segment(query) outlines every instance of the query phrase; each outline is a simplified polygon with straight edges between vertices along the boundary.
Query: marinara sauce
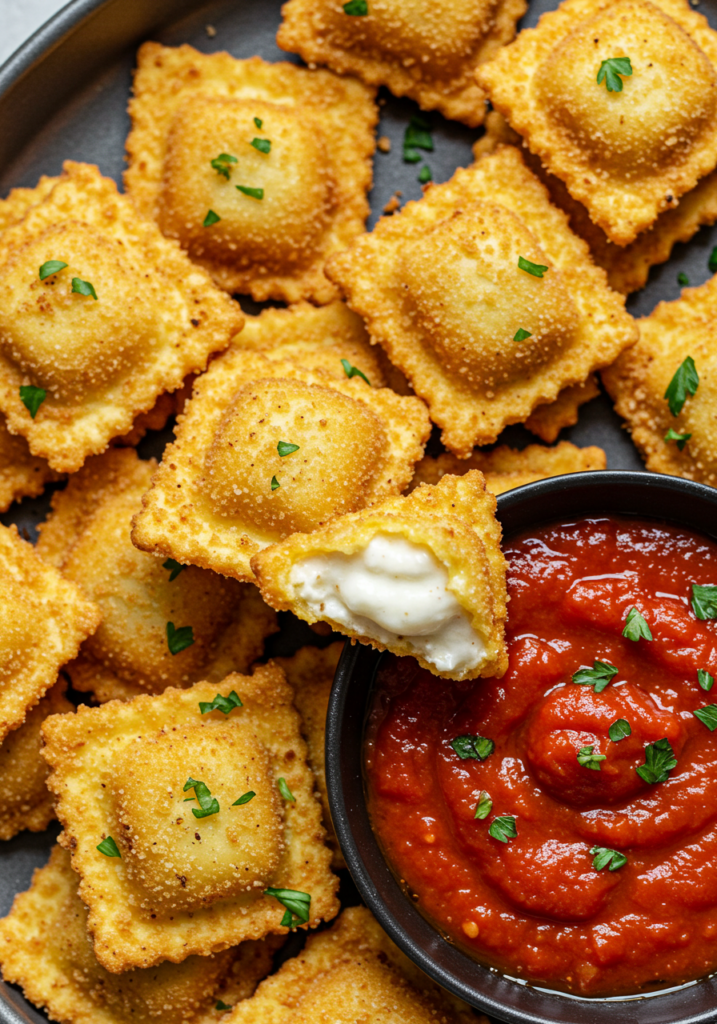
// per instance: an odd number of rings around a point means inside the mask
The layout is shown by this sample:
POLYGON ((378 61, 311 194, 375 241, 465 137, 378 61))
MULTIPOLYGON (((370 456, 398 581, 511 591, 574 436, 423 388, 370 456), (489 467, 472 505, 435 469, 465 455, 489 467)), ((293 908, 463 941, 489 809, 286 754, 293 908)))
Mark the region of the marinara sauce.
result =
POLYGON ((425 915, 480 960, 522 979, 588 996, 634 993, 698 978, 717 968, 717 731, 709 708, 717 694, 706 689, 717 672, 717 624, 710 586, 717 584, 717 544, 686 530, 647 521, 605 517, 540 528, 507 545, 509 605, 509 669, 502 678, 458 683, 436 678, 409 658, 388 657, 381 669, 368 727, 366 762, 370 814, 390 863, 425 915), (496 745, 485 758, 460 757, 452 743, 457 738, 478 736, 496 745), (623 634, 631 608, 640 613, 653 638, 628 639, 623 634), (489 832, 497 818, 514 820, 515 837, 494 838, 489 832), (480 800, 493 802, 485 819, 474 817, 480 800), (613 858, 598 870, 596 849, 613 858), (629 724, 622 739, 613 727, 617 721, 629 724), (709 587, 698 594, 695 614, 693 584, 709 587), (707 706, 706 725, 694 712, 707 706), (636 769, 652 765, 646 781, 636 769))

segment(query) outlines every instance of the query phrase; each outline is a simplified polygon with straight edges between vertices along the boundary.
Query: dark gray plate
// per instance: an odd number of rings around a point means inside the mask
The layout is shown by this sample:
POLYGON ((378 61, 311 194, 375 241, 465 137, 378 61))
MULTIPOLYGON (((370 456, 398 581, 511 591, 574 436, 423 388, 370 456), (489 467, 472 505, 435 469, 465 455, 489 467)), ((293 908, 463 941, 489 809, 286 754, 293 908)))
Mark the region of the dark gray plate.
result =
MULTIPOLYGON (((124 167, 123 152, 129 125, 126 109, 136 45, 149 38, 172 46, 187 42, 207 53, 223 48, 239 58, 260 54, 264 59, 299 61, 277 49, 274 37, 280 21, 280 3, 274 0, 74 0, 41 29, 0 70, 0 196, 14 186, 33 186, 41 174, 59 174, 64 158, 92 162, 119 182, 124 167), (206 25, 216 27, 216 37, 208 36, 206 25)), ((391 137, 391 154, 376 153, 371 224, 396 189, 402 190, 404 200, 421 197, 416 165, 404 165, 401 158, 402 133, 416 105, 385 94, 379 133, 391 137)), ((646 288, 631 299, 627 307, 636 315, 648 314, 658 301, 679 297, 678 272, 685 272, 693 285, 708 278, 707 258, 717 239, 717 230, 703 229, 690 244, 677 246, 671 262, 654 270, 646 288)), ((606 450, 610 469, 642 469, 642 464, 605 395, 583 407, 578 424, 563 435, 580 445, 598 444, 606 450)), ((28 887, 33 869, 44 863, 57 833, 57 826, 40 835, 24 833, 0 846, 0 915, 8 912, 15 894, 28 887)), ((426 156, 436 181, 448 180, 456 167, 471 163, 471 144, 481 134, 431 113, 436 151, 426 156)), ((13 989, 3 986, 0 990, 0 1024, 46 1020, 13 989)), ((43 497, 16 504, 0 521, 16 523, 34 537, 36 524, 46 517, 50 488, 43 497)), ((161 454, 168 432, 146 438, 139 451, 145 456, 161 454)), ((500 439, 520 447, 536 439, 520 427, 511 427, 500 439)), ((535 0, 522 24, 533 25, 541 12, 557 5, 554 0, 535 0)), ((273 653, 284 653, 277 645, 295 646, 295 640, 285 636, 274 642, 273 653)), ((700 8, 717 24, 705 2, 700 8)), ((710 1, 717 15, 717 0, 710 1)))

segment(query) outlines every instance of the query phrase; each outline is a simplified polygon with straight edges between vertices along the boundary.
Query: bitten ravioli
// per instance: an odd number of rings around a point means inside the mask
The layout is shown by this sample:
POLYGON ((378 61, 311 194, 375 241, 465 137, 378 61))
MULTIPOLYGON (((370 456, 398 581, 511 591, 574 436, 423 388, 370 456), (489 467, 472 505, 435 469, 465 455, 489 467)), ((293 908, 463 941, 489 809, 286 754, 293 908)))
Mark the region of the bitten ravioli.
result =
POLYGON ((717 315, 717 275, 700 287, 684 289, 678 301, 659 303, 651 315, 639 321, 640 342, 603 373, 603 380, 615 404, 616 411, 626 420, 634 442, 645 458, 648 469, 717 486, 717 343, 714 326, 717 315), (678 416, 672 414, 664 393, 686 357, 693 358, 699 382, 693 397, 688 394, 678 416), (669 429, 678 434, 678 439, 665 439, 669 429))
POLYGON ((135 518, 132 539, 141 549, 157 552, 243 580, 254 580, 249 559, 260 549, 296 531, 310 532, 334 517, 399 493, 408 485, 431 429, 425 406, 418 399, 398 396, 388 389, 371 387, 358 377, 339 379, 236 347, 217 359, 195 385, 193 397, 179 421, 175 442, 166 449, 151 489, 143 500, 144 508, 135 518))
POLYGON ((346 5, 328 0, 291 0, 282 7, 283 21, 276 40, 282 49, 299 54, 309 65, 324 64, 343 74, 352 74, 373 85, 386 85, 395 95, 412 97, 425 110, 437 109, 447 117, 475 127, 482 122, 486 111, 485 94, 475 81, 474 72, 479 64, 489 59, 515 36, 516 24, 528 8, 524 0, 454 0, 449 4, 438 4, 429 0, 369 0, 367 13, 363 16, 352 16, 346 12, 346 5))
POLYGON ((161 392, 179 389, 186 374, 203 369, 210 354, 225 347, 244 322, 239 306, 214 287, 205 271, 192 265, 176 244, 163 238, 156 226, 139 218, 131 203, 96 167, 67 161, 62 177, 40 203, 30 208, 23 219, 0 234, 0 287, 4 295, 0 310, 0 409, 7 417, 9 429, 26 437, 33 455, 44 457, 59 472, 77 471, 87 455, 103 451, 111 439, 129 431, 137 414, 151 410, 161 392), (22 385, 41 389, 47 394, 33 417, 19 396, 22 385), (67 264, 41 281, 39 270, 50 260, 67 264))
POLYGON ((441 427, 444 445, 461 457, 467 457, 475 445, 492 443, 506 424, 524 421, 538 405, 555 400, 563 388, 584 382, 592 370, 609 364, 638 337, 634 322, 624 308, 624 299, 608 289, 604 272, 593 264, 586 244, 569 230, 566 216, 550 204, 546 190, 524 164, 517 148, 504 146, 467 169, 459 169, 449 182, 429 188, 421 201, 412 202, 328 262, 327 273, 342 286, 351 307, 364 317, 373 342, 378 342, 409 379, 416 393, 428 403, 432 420, 441 427))
POLYGON ((54 716, 44 722, 45 756, 53 771, 47 783, 57 798, 56 812, 65 829, 60 842, 72 851, 72 866, 80 877, 79 896, 89 909, 88 923, 98 961, 113 974, 170 960, 177 963, 196 953, 217 952, 245 940, 286 933, 285 908, 267 889, 289 889, 310 895, 307 928, 337 914, 337 880, 330 870, 331 851, 324 844, 321 814, 290 689, 281 670, 272 664, 257 668, 252 676, 229 675, 221 684, 199 683, 187 690, 168 690, 160 696, 141 695, 126 703, 111 702, 99 708, 80 707, 76 715, 54 716), (200 704, 235 693, 243 705, 202 712, 200 704), (105 856, 96 846, 111 835, 121 856, 105 856), (294 800, 284 799, 277 783, 283 778, 294 800))
POLYGON ((47 865, 35 871, 29 891, 17 895, 10 914, 0 921, 0 963, 6 982, 20 985, 27 999, 40 1008, 44 1008, 51 1019, 66 1024, 148 1024, 161 1020, 191 1024, 213 1024, 220 1018, 214 1007, 218 999, 230 1006, 251 995, 259 981, 271 971, 272 941, 247 942, 213 956, 191 956, 181 964, 166 962, 152 968, 136 968, 119 975, 110 973, 97 962, 87 930, 87 911, 77 894, 77 877, 71 866, 69 853, 55 845, 47 865))
POLYGON ((266 63, 257 57, 240 61, 225 53, 203 54, 187 45, 172 49, 148 42, 139 51, 130 110, 133 127, 127 142, 129 164, 124 183, 141 213, 156 220, 165 234, 178 240, 194 261, 204 266, 220 286, 234 292, 250 293, 256 301, 271 298, 294 302, 306 297, 322 304, 338 296, 322 270, 324 259, 362 232, 369 209, 366 195, 371 186, 375 128, 378 118, 373 89, 356 80, 284 63, 266 63))
POLYGON ((37 555, 32 545, 19 538, 16 527, 0 527, 0 740, 24 721, 27 710, 35 705, 56 681, 60 668, 77 655, 80 645, 97 627, 101 619, 100 608, 87 600, 77 587, 37 555))
POLYGON ((379 649, 415 657, 423 667, 444 678, 463 679, 504 674, 508 662, 503 632, 506 615, 505 561, 500 549, 501 529, 495 517, 496 497, 486 492, 482 475, 474 469, 461 477, 445 476, 436 487, 421 486, 409 496, 389 499, 363 511, 344 516, 312 534, 298 533, 256 555, 251 562, 265 600, 278 610, 290 610, 309 623, 324 621, 341 633, 379 649))
POLYGON ((628 245, 664 211, 671 208, 717 165, 717 33, 683 0, 565 0, 557 10, 542 15, 537 28, 524 30, 518 39, 475 73, 480 85, 486 89, 495 108, 502 113, 552 174, 564 181, 570 194, 587 208, 590 217, 616 245, 628 245), (597 80, 605 62, 617 58, 628 59, 631 69, 612 90, 597 80))
POLYGON ((185 687, 200 680, 219 682, 232 671, 244 672, 262 654, 264 637, 277 630, 275 613, 264 604, 254 586, 239 583, 203 569, 171 563, 138 550, 131 542, 131 521, 150 485, 157 462, 140 460, 133 449, 114 449, 88 460, 81 471, 71 477, 66 489, 53 495, 51 516, 40 528, 39 553, 58 568, 101 608, 103 619, 99 629, 83 644, 79 656, 65 668, 77 690, 92 692, 99 701, 135 696, 143 692, 160 693, 168 686, 185 687), (170 622, 178 629, 191 626, 193 644, 173 655, 168 646, 167 629, 170 622))
POLYGON ((297 956, 284 962, 279 971, 261 983, 253 997, 236 1007, 226 1024, 381 1024, 489 1024, 486 1017, 474 1014, 467 1006, 434 983, 395 946, 365 907, 350 907, 344 911, 332 928, 309 938, 303 951, 297 956))

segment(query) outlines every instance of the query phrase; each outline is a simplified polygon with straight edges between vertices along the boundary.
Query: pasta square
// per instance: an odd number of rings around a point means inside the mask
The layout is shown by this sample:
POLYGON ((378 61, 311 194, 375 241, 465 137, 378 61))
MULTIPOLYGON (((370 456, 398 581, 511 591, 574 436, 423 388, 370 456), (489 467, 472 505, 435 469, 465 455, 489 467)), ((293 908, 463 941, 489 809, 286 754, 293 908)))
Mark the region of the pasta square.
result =
POLYGON ((272 298, 293 302, 306 298, 322 304, 336 298, 336 291, 323 274, 323 261, 362 232, 369 209, 366 196, 371 184, 376 118, 375 91, 358 81, 285 63, 266 63, 257 57, 240 61, 225 53, 203 54, 187 45, 171 48, 147 42, 140 48, 130 109, 133 127, 127 141, 129 164, 124 184, 142 214, 156 220, 165 234, 173 238, 227 290, 251 294, 256 301, 272 298))
POLYGON ((331 851, 324 845, 319 806, 290 689, 281 670, 272 664, 257 668, 252 676, 229 675, 221 684, 199 683, 187 690, 168 690, 160 696, 141 695, 125 703, 111 702, 99 708, 80 707, 76 715, 55 716, 44 722, 45 756, 53 770, 47 784, 57 797, 56 811, 64 829, 60 842, 72 852, 72 865, 80 877, 79 895, 89 910, 88 924, 98 962, 112 973, 157 964, 166 959, 178 964, 192 954, 218 952, 242 941, 288 932, 290 926, 313 927, 337 914, 337 880, 330 870, 331 851), (307 899, 299 914, 286 910, 277 896, 288 890, 307 899))
POLYGON ((624 299, 608 289, 604 271, 593 265, 586 243, 570 232, 565 215, 550 204, 545 188, 525 166, 517 149, 505 145, 467 169, 458 169, 450 182, 430 187, 420 201, 410 203, 328 262, 327 272, 345 291, 350 306, 365 318, 372 341, 382 344, 391 360, 407 375, 416 393, 428 403, 432 420, 442 428, 442 442, 459 457, 467 457, 475 445, 492 443, 506 424, 524 421, 538 405, 555 400, 563 388, 584 382, 592 370, 609 364, 638 337, 634 322, 624 308, 624 299))
POLYGON ((167 448, 141 512, 135 517, 132 541, 143 550, 157 552, 242 580, 253 581, 250 558, 261 549, 297 530, 312 531, 333 517, 399 493, 408 485, 431 428, 423 402, 368 385, 358 377, 341 379, 242 349, 239 343, 215 361, 195 385, 193 397, 179 421, 175 442, 167 448))
POLYGON ((255 587, 195 567, 162 560, 138 550, 131 542, 131 521, 151 483, 156 461, 141 461, 133 449, 112 449, 87 461, 82 469, 71 477, 66 489, 53 495, 52 512, 40 529, 39 553, 96 602, 103 615, 101 626, 82 646, 79 656, 65 668, 77 690, 92 692, 99 701, 163 692, 168 686, 187 687, 198 681, 220 682, 232 671, 245 672, 262 653, 265 637, 277 629, 275 613, 265 605, 255 587), (176 652, 169 646, 169 622, 178 630, 190 627, 191 643, 176 652))
POLYGON ((54 847, 47 865, 35 871, 30 889, 18 895, 8 916, 0 920, 0 962, 6 982, 20 984, 27 999, 61 1024, 151 1024, 162 1018, 194 1024, 213 1024, 220 1019, 215 1007, 218 1000, 231 1005, 252 995, 258 982, 270 972, 274 941, 247 942, 213 956, 191 956, 181 964, 166 962, 152 968, 134 968, 120 975, 110 973, 97 962, 87 930, 87 911, 77 894, 77 877, 71 867, 69 854, 59 846, 54 847))
POLYGON ((155 226, 139 218, 130 201, 93 166, 67 162, 62 177, 42 201, 30 208, 23 219, 0 233, 0 282, 5 297, 0 312, 0 409, 6 415, 10 431, 26 437, 33 455, 44 457, 59 472, 75 472, 89 454, 102 452, 110 440, 129 431, 137 414, 149 411, 162 392, 179 388, 187 374, 203 369, 210 354, 225 347, 244 322, 239 306, 214 287, 202 269, 193 266, 175 244, 163 238, 155 226), (41 404, 33 409, 23 401, 20 389, 28 387, 41 404))
POLYGON ((85 599, 80 590, 37 555, 32 545, 19 538, 16 527, 0 527, 0 740, 23 723, 27 710, 37 704, 51 686, 55 684, 60 668, 77 655, 81 643, 95 631, 101 619, 100 608, 85 599))
POLYGON ((438 4, 425 0, 372 0, 362 17, 351 16, 344 5, 327 0, 289 0, 282 8, 283 19, 276 41, 282 49, 299 54, 310 65, 325 64, 339 73, 356 75, 371 85, 386 85, 395 95, 412 97, 425 110, 437 109, 448 118, 461 121, 471 126, 480 125, 485 115, 485 94, 475 81, 474 70, 514 38, 517 22, 528 8, 524 0, 501 0, 496 4, 486 0, 454 0, 449 4, 438 4))
POLYGON ((325 621, 335 630, 376 648, 413 658, 435 675, 454 680, 503 675, 508 663, 503 631, 506 615, 506 565, 500 548, 501 528, 495 517, 496 497, 486 492, 483 476, 474 469, 463 476, 446 476, 434 487, 422 485, 408 497, 391 498, 362 511, 344 515, 311 534, 296 533, 251 559, 264 599, 278 610, 289 610, 308 623, 325 621))
POLYGON ((670 209, 717 165, 717 36, 703 16, 693 11, 686 0, 565 0, 557 10, 543 14, 537 28, 523 31, 518 39, 475 73, 495 106, 552 174, 564 182, 570 195, 584 205, 592 219, 616 245, 628 245, 664 211, 670 209))

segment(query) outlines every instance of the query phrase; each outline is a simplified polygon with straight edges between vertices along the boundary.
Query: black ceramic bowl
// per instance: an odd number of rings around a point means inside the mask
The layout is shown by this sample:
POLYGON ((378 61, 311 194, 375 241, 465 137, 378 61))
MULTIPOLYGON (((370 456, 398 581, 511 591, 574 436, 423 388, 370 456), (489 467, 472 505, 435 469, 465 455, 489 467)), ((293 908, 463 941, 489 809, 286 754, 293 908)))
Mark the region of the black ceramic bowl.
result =
MULTIPOLYGON (((369 695, 381 655, 367 646, 347 644, 339 664, 328 710, 326 740, 326 772, 332 816, 345 859, 362 898, 397 945, 433 979, 475 1007, 508 1024, 692 1024, 717 1023, 717 977, 640 997, 612 999, 584 999, 525 985, 484 967, 447 940, 421 915, 402 890, 388 866, 370 826, 365 799, 363 772, 363 734, 369 695)), ((521 487, 498 497, 498 514, 506 539, 537 525, 587 515, 611 513, 655 518, 689 528, 717 539, 717 490, 678 478, 634 472, 595 472, 559 477, 521 487)))

